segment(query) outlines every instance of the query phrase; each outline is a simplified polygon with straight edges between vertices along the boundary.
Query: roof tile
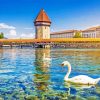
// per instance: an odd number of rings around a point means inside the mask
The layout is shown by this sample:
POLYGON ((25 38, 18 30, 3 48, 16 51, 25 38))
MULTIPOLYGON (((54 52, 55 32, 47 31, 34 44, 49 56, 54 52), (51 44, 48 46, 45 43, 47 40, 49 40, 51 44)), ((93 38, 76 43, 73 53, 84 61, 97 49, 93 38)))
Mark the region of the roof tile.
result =
POLYGON ((36 18, 34 22, 46 22, 51 23, 51 22, 45 11, 42 9, 36 18))

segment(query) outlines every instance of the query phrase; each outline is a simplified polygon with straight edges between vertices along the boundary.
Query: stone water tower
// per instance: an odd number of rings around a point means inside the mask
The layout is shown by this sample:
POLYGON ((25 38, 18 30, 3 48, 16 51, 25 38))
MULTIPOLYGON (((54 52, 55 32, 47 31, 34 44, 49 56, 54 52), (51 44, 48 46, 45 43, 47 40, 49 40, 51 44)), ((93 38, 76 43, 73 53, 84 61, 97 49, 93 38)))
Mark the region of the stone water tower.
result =
POLYGON ((50 39, 50 28, 51 22, 45 11, 42 9, 36 18, 34 22, 36 32, 35 33, 35 38, 38 39, 50 39))

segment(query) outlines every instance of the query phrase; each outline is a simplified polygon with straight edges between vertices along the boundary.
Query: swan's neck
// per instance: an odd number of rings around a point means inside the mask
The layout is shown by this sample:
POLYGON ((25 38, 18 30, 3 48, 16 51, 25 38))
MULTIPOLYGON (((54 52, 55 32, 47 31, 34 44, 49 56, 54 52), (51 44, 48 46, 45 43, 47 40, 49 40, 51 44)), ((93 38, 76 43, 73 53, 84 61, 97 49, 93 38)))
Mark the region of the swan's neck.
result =
POLYGON ((66 74, 64 79, 67 80, 68 80, 69 76, 71 72, 71 65, 70 64, 66 65, 68 66, 68 70, 67 74, 66 74))

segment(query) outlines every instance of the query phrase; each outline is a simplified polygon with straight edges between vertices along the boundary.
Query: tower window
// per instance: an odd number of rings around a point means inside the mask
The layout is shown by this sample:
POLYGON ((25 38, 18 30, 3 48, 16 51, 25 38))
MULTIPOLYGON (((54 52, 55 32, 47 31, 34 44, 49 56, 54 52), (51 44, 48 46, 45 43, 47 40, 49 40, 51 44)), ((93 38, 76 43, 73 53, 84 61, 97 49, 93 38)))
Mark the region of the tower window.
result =
POLYGON ((46 30, 46 25, 45 28, 46 30))

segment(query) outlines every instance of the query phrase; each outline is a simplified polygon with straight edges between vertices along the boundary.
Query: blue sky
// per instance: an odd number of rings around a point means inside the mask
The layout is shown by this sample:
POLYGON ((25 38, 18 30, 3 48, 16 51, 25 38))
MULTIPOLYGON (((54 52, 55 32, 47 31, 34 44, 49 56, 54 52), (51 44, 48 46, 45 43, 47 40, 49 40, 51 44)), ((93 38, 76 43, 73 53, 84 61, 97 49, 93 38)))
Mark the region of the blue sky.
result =
POLYGON ((51 28, 51 32, 63 30, 70 29, 84 29, 89 27, 94 26, 100 25, 100 0, 0 0, 0 32, 4 32, 6 37, 13 38, 18 37, 22 38, 23 37, 34 37, 35 31, 34 25, 33 22, 39 12, 42 8, 46 11, 52 22, 51 28))

